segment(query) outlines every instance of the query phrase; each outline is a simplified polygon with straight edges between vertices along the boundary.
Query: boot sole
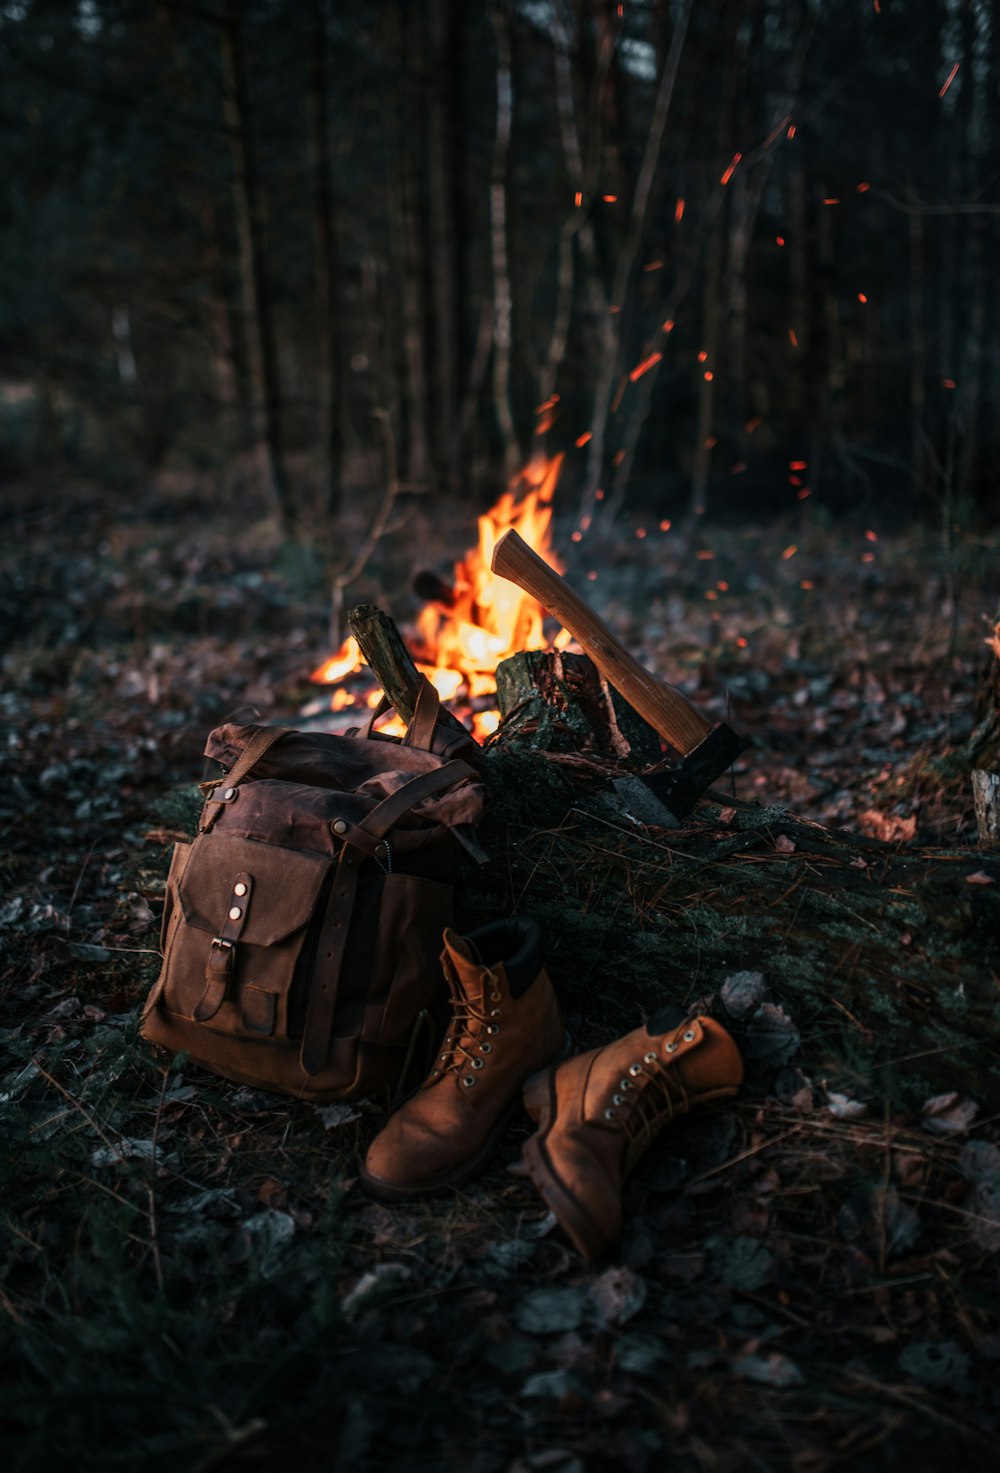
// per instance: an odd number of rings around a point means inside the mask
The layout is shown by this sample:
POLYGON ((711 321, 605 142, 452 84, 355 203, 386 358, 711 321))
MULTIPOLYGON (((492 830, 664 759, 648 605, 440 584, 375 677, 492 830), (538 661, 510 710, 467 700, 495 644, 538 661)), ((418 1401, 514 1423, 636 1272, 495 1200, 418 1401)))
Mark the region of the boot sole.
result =
POLYGON ((525 1109, 538 1127, 538 1131, 523 1146, 523 1159, 534 1186, 577 1250, 586 1261, 592 1263, 599 1259, 610 1245, 610 1241, 561 1180, 548 1153, 545 1138, 555 1119, 556 1105, 555 1068, 547 1068, 530 1077, 525 1086, 523 1096, 525 1109))
MULTIPOLYGON (((395 1183, 378 1177, 368 1172, 362 1162, 359 1168, 359 1181, 367 1194, 378 1200, 389 1203, 396 1203, 444 1194, 469 1182, 484 1170, 494 1152, 507 1125, 522 1108, 520 1093, 515 1093, 514 1097, 501 1113, 475 1154, 450 1171, 432 1179, 416 1183, 395 1183)), ((549 1067, 553 1068, 570 1056, 573 1050, 572 1036, 566 1031, 559 1051, 549 1067)))
MULTIPOLYGON (((577 1250, 587 1262, 594 1263, 608 1251, 614 1240, 599 1225, 560 1176, 548 1151, 546 1138, 555 1120, 557 1104, 555 1067, 550 1066, 530 1077, 525 1084, 523 1098, 526 1111, 538 1127, 536 1134, 529 1138, 523 1149, 523 1161, 537 1190, 577 1250)), ((698 1105, 732 1097, 737 1093, 737 1087, 716 1090, 699 1097, 698 1105)))

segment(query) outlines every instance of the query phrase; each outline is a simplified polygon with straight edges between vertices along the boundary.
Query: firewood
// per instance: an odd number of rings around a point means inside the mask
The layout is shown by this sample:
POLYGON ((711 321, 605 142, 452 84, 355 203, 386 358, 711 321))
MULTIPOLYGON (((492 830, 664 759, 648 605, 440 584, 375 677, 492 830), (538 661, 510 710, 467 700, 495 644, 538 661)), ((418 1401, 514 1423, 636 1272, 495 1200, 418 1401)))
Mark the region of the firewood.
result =
POLYGON ((609 757, 630 765, 647 766, 659 761, 662 754, 659 736, 611 686, 587 656, 556 651, 528 651, 505 660, 497 667, 497 703, 502 716, 501 745, 550 752, 574 751, 609 757))

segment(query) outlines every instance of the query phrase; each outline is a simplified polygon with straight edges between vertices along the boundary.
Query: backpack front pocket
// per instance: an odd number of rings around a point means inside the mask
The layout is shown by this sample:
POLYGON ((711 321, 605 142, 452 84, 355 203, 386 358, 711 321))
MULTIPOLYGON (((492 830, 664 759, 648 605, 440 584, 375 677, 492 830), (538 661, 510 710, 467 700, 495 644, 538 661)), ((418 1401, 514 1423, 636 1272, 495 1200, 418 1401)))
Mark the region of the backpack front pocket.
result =
POLYGON ((175 886, 177 916, 167 943, 161 1004, 167 1011, 204 1024, 210 1030, 250 1037, 287 1040, 290 998, 313 919, 320 909, 332 862, 328 857, 220 833, 209 833, 195 840, 175 886))

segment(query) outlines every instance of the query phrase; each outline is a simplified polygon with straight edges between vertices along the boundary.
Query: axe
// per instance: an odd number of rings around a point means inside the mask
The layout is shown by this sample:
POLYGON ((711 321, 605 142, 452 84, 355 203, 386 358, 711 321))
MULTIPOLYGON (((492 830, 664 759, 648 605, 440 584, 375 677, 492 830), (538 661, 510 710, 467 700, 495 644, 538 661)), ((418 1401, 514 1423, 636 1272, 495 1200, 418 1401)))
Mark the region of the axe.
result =
MULTIPOLYGON (((492 556, 492 571, 511 581, 542 604, 571 633, 605 678, 680 756, 680 761, 665 769, 621 781, 622 796, 632 797, 640 783, 676 823, 686 818, 707 789, 729 768, 746 744, 726 723, 711 724, 681 692, 647 672, 631 655, 611 629, 552 567, 534 552, 512 528, 499 537, 492 556)), ((649 822, 666 822, 661 809, 659 818, 649 815, 649 822)))

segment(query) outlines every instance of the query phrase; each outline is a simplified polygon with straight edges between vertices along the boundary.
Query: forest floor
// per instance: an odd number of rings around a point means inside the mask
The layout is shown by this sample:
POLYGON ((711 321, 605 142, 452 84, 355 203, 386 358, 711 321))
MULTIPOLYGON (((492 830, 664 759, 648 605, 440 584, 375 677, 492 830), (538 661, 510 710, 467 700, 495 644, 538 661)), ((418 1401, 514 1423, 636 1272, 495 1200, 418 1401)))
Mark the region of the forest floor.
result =
MULTIPOLYGON (((462 916, 471 925, 509 898, 547 922, 550 969, 580 1046, 617 1036, 662 996, 708 1007, 729 1022, 748 1056, 748 1083, 735 1103, 672 1125, 628 1185, 624 1239, 607 1264, 585 1268, 513 1165, 529 1126, 517 1123, 480 1181, 451 1197, 392 1210, 364 1198, 355 1165, 383 1119, 376 1106, 317 1108, 222 1082, 139 1041, 136 1015, 158 969, 158 920, 172 841, 190 832, 207 731, 251 705, 264 721, 289 721, 315 694, 307 675, 327 652, 322 567, 308 552, 279 546, 268 523, 206 510, 194 487, 116 504, 94 486, 47 492, 25 486, 6 500, 0 566, 4 749, 0 757, 0 1040, 0 1422, 8 1467, 28 1473, 65 1469, 440 1469, 508 1473, 674 1468, 694 1473, 987 1466, 1000 1429, 1000 1109, 996 947, 1000 855, 978 849, 962 757, 996 596, 997 538, 959 537, 946 564, 930 535, 808 523, 704 527, 681 558, 676 533, 646 530, 639 518, 576 544, 558 534, 573 576, 643 661, 751 737, 734 790, 764 805, 748 839, 715 811, 682 833, 595 835, 593 810, 567 796, 560 821, 541 832, 501 805, 483 833, 505 876, 470 881, 462 916), (808 819, 857 834, 843 856, 810 850, 808 819)), ((413 500, 348 599, 378 601, 403 622, 412 614, 410 549, 447 563, 471 542, 472 513, 413 500)))

